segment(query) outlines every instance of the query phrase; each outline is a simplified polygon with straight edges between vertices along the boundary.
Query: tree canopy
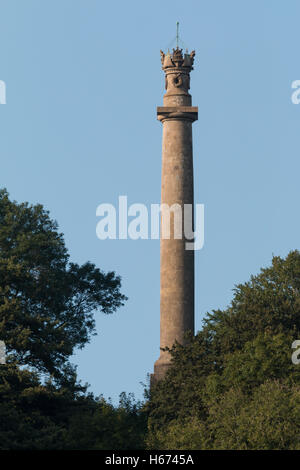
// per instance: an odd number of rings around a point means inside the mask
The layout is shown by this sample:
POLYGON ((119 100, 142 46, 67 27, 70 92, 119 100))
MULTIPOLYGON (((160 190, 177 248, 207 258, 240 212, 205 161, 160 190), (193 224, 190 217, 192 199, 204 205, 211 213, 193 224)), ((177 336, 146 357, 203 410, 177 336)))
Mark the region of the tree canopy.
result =
POLYGON ((69 261, 69 255, 64 242, 63 235, 59 233, 57 223, 50 218, 48 212, 40 205, 19 204, 10 200, 6 190, 0 190, 0 338, 5 341, 9 362, 32 367, 37 370, 58 379, 64 372, 68 359, 73 353, 75 348, 81 348, 88 342, 90 337, 95 331, 94 312, 99 311, 109 315, 123 304, 126 298, 120 291, 121 284, 120 277, 113 272, 104 273, 92 263, 87 262, 81 266, 69 261))
POLYGON ((101 397, 96 397, 77 381, 76 372, 69 360, 75 348, 83 348, 95 331, 95 312, 111 314, 127 299, 121 292, 121 279, 113 272, 105 273, 88 262, 81 266, 70 261, 63 237, 58 231, 58 227, 41 205, 19 204, 10 200, 7 191, 0 190, 0 339, 5 341, 7 352, 7 363, 0 366, 0 449, 11 449, 150 449, 300 449, 300 365, 292 361, 292 344, 300 338, 300 253, 296 250, 289 253, 285 259, 274 255, 271 265, 245 283, 235 286, 232 302, 225 310, 213 310, 204 317, 202 329, 183 346, 176 344, 170 351, 172 363, 165 378, 149 389, 146 403, 136 403, 133 396, 122 393, 118 407, 101 397))
POLYGON ((104 273, 89 261, 81 266, 70 261, 62 234, 58 232, 57 223, 51 219, 48 212, 40 205, 19 204, 10 200, 7 190, 0 190, 0 339, 5 341, 8 362, 0 365, 0 449, 120 449, 139 448, 143 446, 145 430, 145 414, 141 412, 141 404, 135 402, 133 396, 121 394, 119 406, 114 406, 102 397, 96 397, 77 381, 76 370, 68 360, 76 348, 83 348, 95 331, 95 312, 111 314, 125 302, 126 298, 121 292, 121 279, 113 272, 104 273))
POLYGON ((165 379, 152 388, 148 405, 149 417, 148 447, 162 449, 300 449, 300 366, 291 361, 293 341, 300 339, 300 252, 292 251, 285 259, 274 256, 270 267, 262 269, 258 275, 251 277, 250 281, 235 287, 233 300, 227 309, 214 311, 205 317, 202 330, 184 347, 177 345, 171 349, 172 365, 165 379))

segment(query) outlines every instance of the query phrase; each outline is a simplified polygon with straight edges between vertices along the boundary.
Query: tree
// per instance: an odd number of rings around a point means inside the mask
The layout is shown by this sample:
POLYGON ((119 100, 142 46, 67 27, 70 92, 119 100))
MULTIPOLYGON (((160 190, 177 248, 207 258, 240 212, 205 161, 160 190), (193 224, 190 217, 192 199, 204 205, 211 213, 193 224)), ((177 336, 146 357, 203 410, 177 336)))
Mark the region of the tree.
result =
POLYGON ((67 439, 67 428, 68 416, 80 402, 85 401, 84 394, 80 396, 79 391, 73 391, 70 382, 67 388, 61 386, 57 387, 49 384, 41 384, 37 374, 28 370, 23 370, 10 364, 0 366, 0 450, 20 450, 62 449, 66 447, 67 439))
POLYGON ((103 397, 96 398, 83 387, 76 383, 76 376, 73 374, 73 381, 69 379, 65 384, 41 383, 37 374, 28 370, 23 370, 10 364, 0 366, 0 450, 29 450, 86 450, 139 449, 144 448, 144 438, 146 430, 146 415, 143 411, 141 403, 135 401, 133 396, 121 394, 119 405, 115 407, 109 402, 105 401, 103 397))
POLYGON ((114 449, 123 450, 141 449, 145 448, 145 437, 147 426, 147 416, 143 409, 142 403, 136 402, 132 394, 127 395, 122 393, 119 400, 119 405, 115 407, 109 402, 105 401, 103 397, 98 397, 94 402, 94 406, 90 407, 89 413, 83 413, 78 409, 76 413, 71 414, 68 432, 68 447, 72 449, 89 450, 110 450, 114 449))
POLYGON ((148 436, 148 444, 151 449, 184 450, 210 449, 215 450, 275 450, 279 449, 300 450, 299 432, 300 414, 300 387, 295 386, 277 381, 267 381, 255 389, 252 394, 246 394, 239 388, 231 388, 223 394, 212 400, 208 408, 209 413, 206 419, 201 419, 197 415, 171 421, 162 429, 157 429, 148 436))
POLYGON ((68 361, 75 348, 83 348, 95 331, 94 312, 113 313, 127 298, 120 292, 121 280, 114 272, 105 273, 88 262, 81 266, 71 262, 62 236, 58 231, 57 223, 50 219, 48 212, 40 205, 19 204, 10 200, 6 190, 0 190, 0 338, 5 341, 8 362, 0 367, 0 449, 94 449, 127 448, 131 445, 142 446, 145 429, 145 418, 140 405, 134 403, 132 397, 123 396, 117 409, 102 398, 96 398, 77 382, 75 369, 68 361))
POLYGON ((171 349, 172 365, 163 381, 159 382, 151 391, 148 405, 149 423, 148 446, 152 448, 167 449, 300 449, 300 367, 291 362, 292 342, 300 338, 300 253, 294 250, 284 259, 274 256, 271 266, 262 270, 258 275, 251 277, 250 281, 235 287, 233 300, 226 310, 217 310, 205 316, 202 330, 184 347, 176 345, 171 349))
POLYGON ((126 298, 120 291, 121 282, 119 277, 113 272, 104 273, 89 261, 81 266, 71 262, 61 233, 59 233, 57 223, 50 219, 49 214, 41 205, 20 204, 10 200, 6 190, 0 190, 0 338, 5 341, 9 363, 29 366, 40 372, 60 381, 70 367, 67 363, 75 348, 82 348, 89 340, 95 329, 94 312, 99 311, 109 315, 123 304, 126 298))

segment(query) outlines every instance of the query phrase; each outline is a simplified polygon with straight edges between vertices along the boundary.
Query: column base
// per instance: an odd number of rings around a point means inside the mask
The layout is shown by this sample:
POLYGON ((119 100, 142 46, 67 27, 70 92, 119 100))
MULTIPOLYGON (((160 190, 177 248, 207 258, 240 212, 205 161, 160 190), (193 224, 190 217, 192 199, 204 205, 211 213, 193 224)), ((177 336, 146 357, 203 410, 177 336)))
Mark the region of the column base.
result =
POLYGON ((171 364, 171 361, 166 361, 166 359, 164 358, 160 358, 155 362, 154 367, 154 373, 150 375, 150 387, 151 387, 161 380, 165 378, 166 373, 169 368, 171 364))

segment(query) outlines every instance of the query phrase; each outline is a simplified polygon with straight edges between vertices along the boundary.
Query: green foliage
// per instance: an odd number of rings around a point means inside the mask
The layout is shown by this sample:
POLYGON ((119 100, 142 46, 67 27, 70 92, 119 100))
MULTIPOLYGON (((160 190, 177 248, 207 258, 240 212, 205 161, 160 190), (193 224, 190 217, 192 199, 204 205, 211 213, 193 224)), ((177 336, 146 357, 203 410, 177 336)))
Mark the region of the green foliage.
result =
POLYGON ((211 400, 209 404, 209 414, 207 419, 201 419, 196 416, 172 421, 163 429, 158 429, 150 434, 148 438, 148 446, 153 449, 186 450, 208 449, 213 450, 253 450, 257 449, 266 450, 286 449, 293 450, 300 450, 299 430, 300 416, 300 387, 292 386, 276 381, 268 381, 254 389, 251 395, 245 394, 238 388, 231 388, 223 394, 211 400))
POLYGON ((24 449, 41 450, 67 449, 86 450, 136 449, 144 448, 144 439, 146 428, 146 416, 142 409, 142 405, 135 402, 132 396, 121 395, 119 406, 115 407, 101 398, 97 399, 91 394, 87 393, 86 388, 77 384, 74 376, 73 384, 69 379, 65 386, 55 386, 51 382, 41 385, 37 374, 26 370, 22 370, 12 365, 5 365, 0 367, 0 450, 20 450, 24 449))
POLYGON ((10 363, 30 366, 41 372, 51 375, 58 379, 63 375, 66 362, 76 348, 82 348, 89 340, 95 329, 94 312, 98 310, 108 314, 114 312, 127 298, 120 293, 120 278, 112 272, 105 274, 89 262, 81 266, 69 262, 69 258, 62 234, 58 233, 56 222, 52 221, 41 205, 30 206, 26 203, 18 204, 10 200, 6 190, 0 190, 0 338, 5 341, 10 363))
POLYGON ((57 230, 57 225, 41 205, 18 204, 10 200, 7 191, 0 190, 0 339, 5 341, 7 353, 7 364, 0 366, 0 449, 122 449, 142 447, 146 425, 145 416, 139 403, 135 403, 132 396, 122 395, 119 406, 115 407, 87 392, 87 387, 78 384, 74 367, 68 361, 75 348, 83 348, 95 330, 94 312, 98 311, 109 314, 115 311, 127 298, 120 293, 121 281, 113 272, 104 273, 89 262, 81 266, 69 262, 69 256, 62 235, 57 230))
POLYGON ((78 413, 72 416, 70 421, 69 436, 69 447, 74 449, 107 450, 111 450, 116 449, 120 450, 141 449, 145 448, 145 442, 144 442, 147 425, 147 417, 143 410, 141 402, 136 403, 132 395, 127 395, 123 393, 120 397, 119 407, 115 407, 100 397, 96 401, 96 406, 90 410, 89 414, 78 413))
POLYGON ((300 387, 284 382, 267 380, 261 385, 253 389, 251 394, 243 393, 240 388, 233 388, 226 391, 224 395, 210 404, 207 426, 211 439, 208 445, 213 449, 259 449, 266 450, 287 449, 291 450, 300 449, 299 429, 300 423, 300 387))
POLYGON ((291 362, 291 346, 293 341, 300 338, 300 253, 294 250, 284 259, 274 257, 271 266, 256 276, 252 276, 249 282, 236 286, 232 303, 225 311, 217 310, 205 317, 203 329, 184 347, 177 345, 171 349, 173 364, 164 380, 157 384, 151 391, 148 407, 149 419, 148 447, 162 449, 300 449, 300 367, 291 362))
POLYGON ((41 385, 36 374, 25 370, 21 370, 14 366, 10 365, 2 365, 0 369, 0 414, 1 418, 0 435, 0 449, 4 450, 21 449, 60 449, 65 439, 65 432, 64 428, 57 415, 65 413, 65 405, 68 400, 66 396, 66 391, 56 391, 41 385))
POLYGON ((0 339, 5 341, 8 354, 8 363, 0 366, 0 449, 71 449, 88 450, 141 449, 147 447, 151 449, 300 449, 300 366, 291 362, 293 340, 300 339, 300 253, 294 250, 284 259, 275 256, 270 267, 262 270, 247 283, 236 286, 233 300, 227 309, 214 311, 205 317, 202 330, 183 347, 177 344, 171 349, 172 365, 165 379, 149 390, 147 404, 136 403, 131 395, 122 394, 116 408, 102 397, 96 398, 77 382, 75 369, 68 361, 75 348, 83 348, 95 330, 94 312, 100 311, 106 314, 114 312, 126 299, 120 292, 120 278, 112 272, 105 274, 89 262, 81 266, 70 262, 63 238, 47 212, 39 205, 18 204, 10 200, 6 190, 0 190, 0 339))

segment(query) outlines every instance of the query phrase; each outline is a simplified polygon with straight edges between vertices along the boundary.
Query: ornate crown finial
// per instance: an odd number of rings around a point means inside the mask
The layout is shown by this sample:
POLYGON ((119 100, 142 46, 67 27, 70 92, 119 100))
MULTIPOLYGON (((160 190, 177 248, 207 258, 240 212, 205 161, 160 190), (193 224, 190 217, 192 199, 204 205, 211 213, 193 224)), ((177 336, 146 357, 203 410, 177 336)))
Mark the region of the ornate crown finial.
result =
POLYGON ((161 49, 160 51, 162 67, 165 72, 168 69, 176 67, 177 68, 181 68, 188 72, 193 69, 195 53, 194 49, 190 54, 186 49, 186 53, 182 54, 182 49, 176 47, 176 49, 173 48, 173 52, 171 53, 168 51, 166 55, 161 49))
POLYGON ((162 50, 160 51, 161 57, 162 68, 166 74, 165 81, 165 87, 167 90, 167 94, 172 93, 189 95, 188 91, 190 87, 190 71, 193 70, 193 66, 195 54, 194 49, 190 54, 186 49, 186 53, 183 54, 182 50, 178 46, 174 48, 172 54, 168 51, 166 55, 162 50))

